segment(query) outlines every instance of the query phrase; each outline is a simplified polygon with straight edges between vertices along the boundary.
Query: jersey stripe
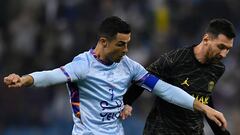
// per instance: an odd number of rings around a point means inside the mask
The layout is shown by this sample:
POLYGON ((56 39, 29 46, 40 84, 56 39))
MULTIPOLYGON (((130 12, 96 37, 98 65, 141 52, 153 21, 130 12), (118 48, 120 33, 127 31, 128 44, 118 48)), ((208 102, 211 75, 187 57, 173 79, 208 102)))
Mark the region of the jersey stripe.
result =
POLYGON ((78 88, 77 83, 68 82, 67 85, 68 88, 70 92, 70 95, 71 99, 70 99, 73 112, 76 117, 80 118, 80 101, 78 88))
POLYGON ((67 78, 67 81, 70 82, 71 82, 71 79, 69 75, 65 70, 63 67, 60 67, 61 70, 67 78))

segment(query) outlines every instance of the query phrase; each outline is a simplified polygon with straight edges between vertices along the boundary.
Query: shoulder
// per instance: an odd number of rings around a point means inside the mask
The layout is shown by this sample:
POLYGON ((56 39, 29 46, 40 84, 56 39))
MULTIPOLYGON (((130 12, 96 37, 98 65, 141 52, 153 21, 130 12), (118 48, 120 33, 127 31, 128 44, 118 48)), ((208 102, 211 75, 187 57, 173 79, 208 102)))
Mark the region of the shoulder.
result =
POLYGON ((192 49, 192 47, 183 47, 185 48, 180 48, 172 50, 166 53, 165 54, 165 55, 172 56, 180 56, 188 54, 190 54, 190 53, 192 49))
POLYGON ((87 51, 82 53, 81 53, 73 58, 72 62, 70 62, 74 64, 72 65, 83 68, 85 67, 88 68, 89 67, 92 60, 91 55, 89 51, 87 51))
POLYGON ((81 53, 74 57, 72 61, 86 61, 90 56, 90 52, 88 51, 81 53))
POLYGON ((79 62, 83 64, 84 62, 84 64, 88 64, 92 62, 90 61, 93 61, 94 58, 90 52, 91 51, 86 51, 82 53, 81 53, 73 58, 72 62, 76 62, 79 63, 79 62))
POLYGON ((192 58, 190 57, 192 54, 191 47, 184 47, 186 48, 182 48, 171 50, 163 54, 158 58, 158 61, 161 65, 164 61, 164 63, 172 64, 177 62, 181 62, 185 60, 187 58, 192 58))
POLYGON ((127 56, 124 56, 122 60, 121 59, 121 63, 122 63, 129 66, 137 65, 141 65, 140 64, 127 56))
POLYGON ((124 56, 122 60, 121 59, 121 64, 126 68, 127 68, 131 71, 139 70, 145 68, 143 66, 134 60, 128 57, 129 56, 124 56))
POLYGON ((215 73, 218 77, 222 76, 225 71, 225 65, 221 62, 217 62, 219 63, 215 63, 211 65, 211 71, 215 73))
POLYGON ((175 60, 179 58, 181 58, 187 55, 191 54, 191 49, 192 51, 191 47, 185 47, 183 48, 173 49, 169 51, 164 53, 161 55, 160 55, 159 59, 164 59, 175 60))

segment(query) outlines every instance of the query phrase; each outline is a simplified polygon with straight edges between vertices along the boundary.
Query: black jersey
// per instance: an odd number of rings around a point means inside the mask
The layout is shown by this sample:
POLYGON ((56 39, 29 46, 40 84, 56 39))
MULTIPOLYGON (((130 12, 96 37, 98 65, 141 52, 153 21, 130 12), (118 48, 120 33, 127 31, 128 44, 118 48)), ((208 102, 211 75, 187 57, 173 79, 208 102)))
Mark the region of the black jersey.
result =
MULTIPOLYGON (((147 68, 149 72, 157 76, 163 80, 171 84, 181 88, 194 97, 203 103, 208 104, 211 95, 214 89, 216 83, 223 73, 225 69, 224 65, 220 62, 218 63, 206 64, 202 64, 196 59, 193 51, 193 47, 186 48, 180 49, 164 54, 158 60, 153 63, 147 68)), ((203 134, 203 117, 201 113, 188 110, 167 102, 162 99, 157 97, 155 101, 154 105, 147 119, 144 131, 144 134, 149 135, 156 135, 161 134, 170 135, 168 134, 177 135, 199 135, 203 134)))

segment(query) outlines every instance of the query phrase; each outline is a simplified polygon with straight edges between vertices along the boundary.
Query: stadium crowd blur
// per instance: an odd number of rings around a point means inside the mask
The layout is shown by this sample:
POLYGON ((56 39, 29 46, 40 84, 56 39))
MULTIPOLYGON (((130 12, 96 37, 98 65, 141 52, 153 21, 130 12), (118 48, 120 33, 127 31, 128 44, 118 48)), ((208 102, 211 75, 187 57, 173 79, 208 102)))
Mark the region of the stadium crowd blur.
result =
MULTIPOLYGON (((229 19, 236 26, 237 34, 233 48, 224 62, 226 66, 226 72, 218 83, 214 96, 214 101, 217 109, 224 113, 228 121, 228 126, 233 135, 240 135, 240 126, 240 84, 240 49, 239 45, 240 17, 239 11, 240 1, 236 0, 0 0, 0 75, 1 79, 0 86, 0 135, 66 135, 71 133, 72 127, 71 109, 69 103, 68 92, 64 85, 55 86, 46 88, 7 89, 3 84, 3 77, 13 72, 23 75, 35 71, 55 68, 70 62, 74 56, 81 52, 85 51, 94 46, 97 40, 96 30, 100 22, 107 16, 116 15, 122 18, 131 24, 132 28, 132 38, 129 48, 128 56, 146 66, 153 61, 164 52, 180 47, 193 45, 199 43, 201 40, 204 29, 210 19, 222 17, 229 19)), ((146 92, 137 101, 134 105, 134 112, 133 117, 124 122, 126 135, 140 135, 142 131, 146 117, 151 107, 154 96, 146 92)), ((205 128, 207 134, 212 134, 209 128, 205 128)))

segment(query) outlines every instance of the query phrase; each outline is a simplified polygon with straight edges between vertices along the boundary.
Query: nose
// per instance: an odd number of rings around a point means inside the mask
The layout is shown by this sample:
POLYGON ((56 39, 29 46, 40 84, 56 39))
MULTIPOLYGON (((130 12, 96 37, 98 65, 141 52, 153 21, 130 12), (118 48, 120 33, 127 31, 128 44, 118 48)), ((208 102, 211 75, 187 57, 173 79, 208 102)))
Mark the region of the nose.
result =
POLYGON ((124 53, 127 53, 128 51, 128 46, 126 44, 123 50, 124 53))
POLYGON ((223 58, 225 58, 227 55, 229 51, 230 50, 224 49, 226 50, 222 50, 220 53, 220 56, 223 58))

